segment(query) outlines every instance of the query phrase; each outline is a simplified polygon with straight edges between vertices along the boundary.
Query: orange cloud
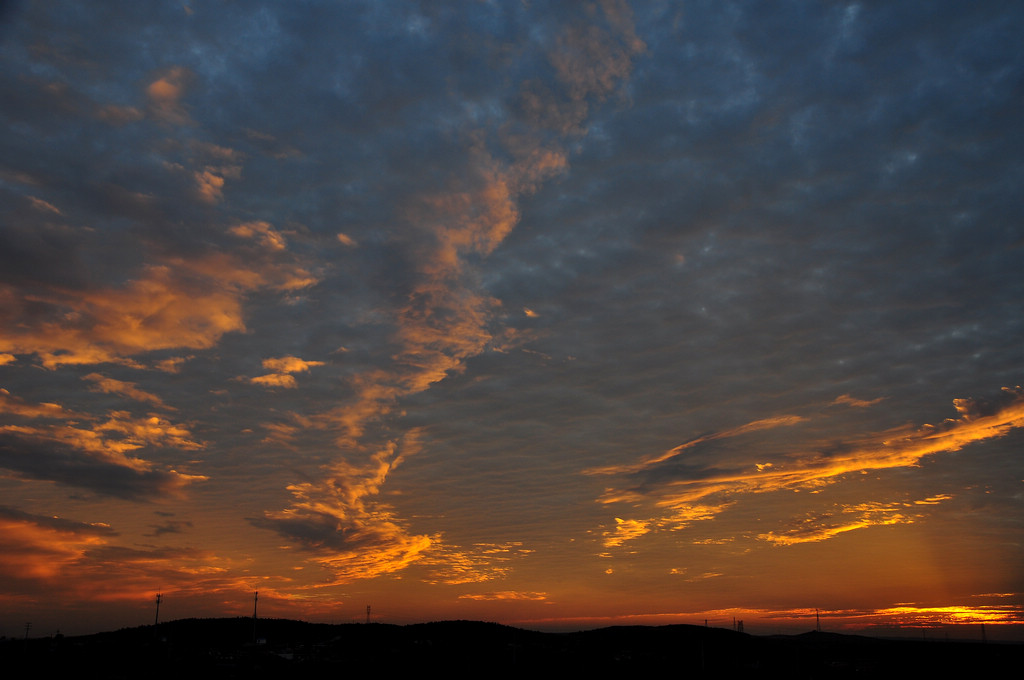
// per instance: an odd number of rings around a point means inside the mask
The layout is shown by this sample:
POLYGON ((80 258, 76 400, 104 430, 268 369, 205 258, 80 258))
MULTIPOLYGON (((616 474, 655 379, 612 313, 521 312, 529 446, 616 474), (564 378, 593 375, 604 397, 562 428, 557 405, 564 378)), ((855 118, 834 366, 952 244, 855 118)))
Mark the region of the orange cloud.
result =
POLYGON ((646 534, 650 531, 651 520, 626 520, 616 517, 615 520, 616 524, 613 530, 603 532, 604 539, 603 543, 606 548, 621 546, 625 541, 632 540, 646 534))
POLYGON ((146 87, 150 115, 163 122, 175 125, 182 125, 190 123, 190 119, 181 101, 186 87, 192 76, 188 70, 182 67, 172 67, 167 69, 146 87))
POLYGON ((0 580, 15 584, 18 591, 31 595, 38 592, 61 593, 80 602, 149 600, 154 592, 172 593, 180 597, 191 594, 208 596, 212 593, 248 590, 252 578, 231 574, 241 572, 238 565, 211 552, 186 549, 152 547, 144 550, 116 545, 117 533, 107 525, 82 523, 58 518, 40 517, 0 507, 0 580))
POLYGON ((175 259, 146 267, 139 277, 118 288, 78 290, 58 290, 22 297, 12 288, 0 288, 0 351, 15 354, 36 354, 46 368, 108 362, 134 365, 128 357, 155 350, 179 348, 204 349, 211 347, 226 333, 245 330, 242 309, 243 295, 260 288, 271 287, 292 290, 315 281, 302 269, 285 266, 267 266, 260 270, 254 270, 228 255, 214 254, 190 261, 175 259), (30 305, 50 311, 45 315, 33 314, 28 311, 30 305))
POLYGON ((73 529, 60 526, 39 526, 27 516, 21 517, 3 513, 0 517, 0 573, 19 580, 53 582, 67 569, 80 562, 91 548, 106 544, 108 531, 83 526, 73 529))
POLYGON ((0 413, 30 418, 72 418, 77 416, 67 411, 57 403, 44 403, 34 404, 17 397, 12 396, 8 390, 0 387, 0 413))
MULTIPOLYGON (((839 507, 838 513, 827 513, 809 516, 801 520, 796 527, 782 532, 772 531, 757 535, 758 539, 782 546, 826 540, 845 532, 869 527, 912 523, 923 515, 907 512, 916 505, 938 503, 933 498, 911 503, 863 503, 850 506, 839 507)), ((942 500, 952 497, 943 495, 942 500)))
POLYGON ((681 504, 671 507, 672 513, 666 516, 640 520, 632 519, 626 520, 616 517, 614 529, 602 531, 604 548, 621 547, 625 542, 635 539, 654 531, 663 530, 670 530, 675 531, 684 529, 694 522, 711 519, 734 503, 728 502, 717 505, 701 505, 681 504))
POLYGON ((552 93, 536 83, 528 83, 521 94, 523 111, 536 124, 554 129, 562 133, 579 133, 588 111, 587 99, 592 98, 603 99, 612 93, 631 71, 634 57, 647 48, 634 31, 630 7, 622 0, 601 0, 602 17, 592 14, 593 21, 568 26, 559 37, 555 47, 548 55, 548 60, 554 68, 561 86, 567 89, 566 95, 552 93))
MULTIPOLYGON (((652 491, 608 489, 599 501, 603 503, 642 502, 654 497, 656 506, 676 510, 690 507, 712 497, 735 499, 739 495, 818 487, 833 483, 848 474, 916 466, 922 458, 940 453, 956 451, 969 444, 1003 436, 1012 430, 1024 426, 1024 390, 1018 388, 1003 388, 1002 398, 993 403, 959 398, 953 402, 961 417, 947 420, 938 425, 925 425, 918 428, 904 427, 880 433, 849 444, 848 451, 824 457, 816 452, 795 454, 791 461, 756 465, 754 469, 701 476, 695 479, 671 481, 652 491)), ((881 507, 856 506, 854 517, 826 525, 811 519, 808 526, 781 533, 769 532, 758 537, 780 545, 822 540, 844 532, 878 524, 913 522, 912 516, 881 507)), ((699 441, 720 437, 720 433, 694 440, 661 455, 632 465, 614 466, 586 471, 590 474, 633 473, 672 458, 679 450, 699 441)), ((752 423, 728 432, 761 430, 776 418, 752 423)), ((934 496, 915 504, 933 504, 948 497, 934 496)))
POLYGON ((311 367, 323 366, 325 362, 317 361, 309 361, 293 356, 286 356, 284 357, 263 359, 262 366, 267 369, 282 373, 292 373, 308 371, 311 367))
POLYGON ((464 594, 459 596, 459 599, 464 599, 480 601, 548 601, 548 594, 543 592, 502 591, 496 591, 494 592, 471 594, 464 594))
POLYGON ((127 412, 114 411, 110 419, 96 426, 96 432, 116 432, 123 438, 121 442, 127 442, 135 448, 146 445, 167 446, 182 450, 197 450, 204 446, 190 439, 192 435, 187 429, 156 416, 139 419, 131 418, 127 412))
POLYGON ((293 376, 288 374, 268 374, 251 378, 249 382, 267 387, 275 387, 289 389, 294 389, 298 387, 297 382, 293 376))
POLYGON ((459 546, 445 545, 438 541, 430 552, 424 556, 421 562, 429 571, 422 579, 425 583, 442 583, 448 585, 461 585, 471 583, 481 583, 505 578, 511 570, 511 562, 516 558, 532 553, 530 549, 524 548, 522 542, 512 542, 500 544, 481 543, 465 548, 459 546))
POLYGON ((222 192, 225 182, 225 178, 217 174, 210 167, 200 171, 192 173, 196 183, 196 188, 199 195, 203 200, 209 203, 216 203, 222 196, 222 192))
POLYGON ((58 215, 64 214, 57 207, 46 201, 29 195, 28 198, 34 208, 42 212, 46 212, 58 215))
POLYGON ((95 390, 105 393, 120 395, 137 401, 149 403, 162 409, 169 410, 175 410, 168 406, 157 396, 137 388, 135 383, 121 381, 106 377, 96 373, 90 373, 81 379, 93 381, 95 390))
POLYGON ((373 577, 403 569, 417 560, 435 544, 436 537, 410 534, 390 508, 378 500, 379 493, 388 475, 405 457, 418 451, 418 433, 412 432, 404 438, 401 448, 393 442, 381 449, 364 465, 356 465, 344 460, 332 464, 327 471, 327 479, 322 483, 307 482, 288 486, 295 500, 289 508, 276 512, 267 512, 262 520, 255 520, 255 524, 276 530, 301 542, 316 553, 314 561, 332 571, 336 575, 332 584, 373 577))
POLYGON ((275 387, 291 389, 297 388, 298 384, 294 377, 289 374, 308 371, 310 368, 324 365, 324 362, 316 361, 308 361, 292 356, 265 359, 262 363, 263 367, 276 372, 269 374, 252 378, 250 382, 268 387, 275 387))
POLYGON ((91 489, 97 492, 122 497, 147 497, 178 494, 189 484, 207 479, 203 476, 181 473, 172 469, 163 469, 133 453, 145 447, 170 447, 182 450, 197 450, 204 445, 193 440, 187 429, 156 416, 135 419, 125 411, 113 411, 104 421, 90 415, 70 412, 55 404, 32 404, 11 396, 6 390, 0 390, 0 413, 24 418, 65 421, 30 424, 0 424, 0 466, 26 477, 49 480, 91 489))
POLYGON ((155 368, 158 370, 169 373, 178 373, 181 369, 182 365, 193 357, 189 356, 187 357, 173 357, 159 361, 155 364, 155 368))
POLYGON ((257 238, 262 245, 270 250, 285 250, 287 243, 283 236, 267 222, 263 221, 257 221, 239 224, 228 230, 233 234, 242 238, 257 238))
POLYGON ((847 405, 856 408, 865 408, 878 403, 884 400, 884 397, 880 397, 872 400, 863 400, 854 398, 848 394, 843 394, 835 399, 830 405, 847 405))

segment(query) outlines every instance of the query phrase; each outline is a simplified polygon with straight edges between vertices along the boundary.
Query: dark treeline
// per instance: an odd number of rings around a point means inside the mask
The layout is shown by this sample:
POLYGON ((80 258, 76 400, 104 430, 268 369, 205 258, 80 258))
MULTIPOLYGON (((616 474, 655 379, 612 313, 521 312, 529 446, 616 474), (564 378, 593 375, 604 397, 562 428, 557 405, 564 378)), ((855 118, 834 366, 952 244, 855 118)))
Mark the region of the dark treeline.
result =
POLYGON ((70 677, 84 673, 106 678, 186 678, 189 674, 225 678, 322 678, 354 673, 367 675, 430 671, 450 677, 515 677, 534 672, 585 673, 602 677, 646 671, 678 677, 751 677, 771 673, 791 678, 916 677, 935 673, 940 677, 993 675, 1024 662, 1024 645, 971 642, 893 640, 815 632, 790 636, 754 636, 730 630, 686 625, 613 627, 570 633, 544 633, 489 623, 457 621, 400 626, 384 624, 317 624, 278 619, 227 618, 223 619, 187 619, 87 636, 0 640, 0 661, 7 677, 70 677))

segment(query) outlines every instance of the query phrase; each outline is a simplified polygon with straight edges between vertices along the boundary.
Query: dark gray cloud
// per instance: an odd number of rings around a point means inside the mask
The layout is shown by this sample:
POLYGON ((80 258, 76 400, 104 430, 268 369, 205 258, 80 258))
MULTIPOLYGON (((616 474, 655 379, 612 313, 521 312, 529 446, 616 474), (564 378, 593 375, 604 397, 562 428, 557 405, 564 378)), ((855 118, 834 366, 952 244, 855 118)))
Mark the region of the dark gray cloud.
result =
POLYGON ((41 527, 74 534, 104 536, 116 536, 117 534, 110 526, 103 524, 91 524, 54 516, 42 516, 29 513, 12 507, 0 506, 0 518, 21 522, 26 522, 41 527))
POLYGON ((0 466, 21 476, 33 479, 54 482, 91 491, 99 495, 144 502, 157 500, 171 494, 178 493, 189 478, 169 469, 149 469, 145 462, 140 460, 136 466, 108 457, 91 454, 71 444, 32 436, 24 436, 11 432, 2 432, 0 436, 0 466))

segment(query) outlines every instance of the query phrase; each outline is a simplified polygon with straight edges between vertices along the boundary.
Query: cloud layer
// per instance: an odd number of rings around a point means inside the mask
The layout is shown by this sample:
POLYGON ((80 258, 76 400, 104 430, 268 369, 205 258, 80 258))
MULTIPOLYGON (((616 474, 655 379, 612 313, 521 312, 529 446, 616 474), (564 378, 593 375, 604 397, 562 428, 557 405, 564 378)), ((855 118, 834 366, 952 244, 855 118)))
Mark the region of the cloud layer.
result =
POLYGON ((158 589, 203 613, 247 608, 253 588, 281 615, 359 618, 368 602, 388 620, 619 621, 682 619, 699 609, 805 622, 808 608, 826 607, 856 624, 923 617, 975 603, 1020 607, 1020 444, 1024 433, 1024 232, 1021 228, 1023 15, 1017 8, 958 3, 709 3, 313 2, 277 4, 14 3, 0 31, 0 486, 6 530, 0 603, 11 621, 62 608, 46 594, 58 583, 123 613, 158 589))

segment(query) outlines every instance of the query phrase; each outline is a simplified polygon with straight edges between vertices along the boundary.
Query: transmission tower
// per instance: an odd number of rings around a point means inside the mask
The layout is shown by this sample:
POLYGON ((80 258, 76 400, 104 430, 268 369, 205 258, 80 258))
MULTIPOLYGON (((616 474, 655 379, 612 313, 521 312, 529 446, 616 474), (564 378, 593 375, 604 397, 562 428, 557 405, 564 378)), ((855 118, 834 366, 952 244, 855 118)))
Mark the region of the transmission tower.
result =
POLYGON ((368 624, 370 623, 371 611, 371 606, 367 604, 366 609, 366 623, 368 624))
POLYGON ((162 599, 162 594, 158 593, 155 600, 156 606, 156 611, 154 623, 154 626, 157 626, 159 621, 159 614, 160 606, 162 599))
POLYGON ((255 644, 257 639, 256 636, 257 614, 258 590, 254 590, 254 599, 253 622, 253 643, 255 644))

